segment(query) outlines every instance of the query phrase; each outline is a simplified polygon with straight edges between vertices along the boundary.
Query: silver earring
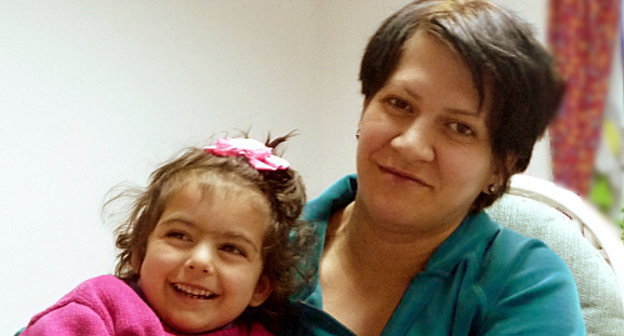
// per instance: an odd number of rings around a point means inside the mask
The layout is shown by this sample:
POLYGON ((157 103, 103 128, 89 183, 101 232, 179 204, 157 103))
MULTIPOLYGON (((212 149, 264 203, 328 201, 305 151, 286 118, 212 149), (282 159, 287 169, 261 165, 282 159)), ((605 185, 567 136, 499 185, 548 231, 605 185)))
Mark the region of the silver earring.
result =
POLYGON ((360 130, 358 129, 355 134, 356 141, 357 140, 358 140, 360 136, 360 130))
POLYGON ((490 184, 488 187, 488 192, 491 194, 493 194, 497 192, 498 188, 499 187, 495 184, 490 184))

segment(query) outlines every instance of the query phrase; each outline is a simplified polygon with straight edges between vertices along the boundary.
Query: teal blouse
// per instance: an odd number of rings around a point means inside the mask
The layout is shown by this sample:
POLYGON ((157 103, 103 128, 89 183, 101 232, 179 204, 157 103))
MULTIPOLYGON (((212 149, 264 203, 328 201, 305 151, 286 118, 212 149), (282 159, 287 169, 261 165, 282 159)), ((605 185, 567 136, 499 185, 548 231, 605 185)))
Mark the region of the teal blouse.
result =
MULTIPOLYGON (((383 336, 422 335, 540 335, 557 336, 586 335, 577 290, 572 276, 565 263, 541 241, 524 237, 499 225, 482 212, 467 217, 452 235, 439 246, 424 269, 414 277, 383 331, 383 336)), ((355 335, 322 310, 323 305, 320 285, 317 278, 303 291, 296 296, 293 308, 297 311, 299 321, 286 327, 285 335, 355 335)), ((304 219, 314 222, 320 242, 311 258, 311 266, 317 268, 324 245, 324 239, 328 221, 332 213, 348 204, 354 199, 357 186, 356 176, 352 175, 341 179, 316 199, 308 203, 304 212, 304 219)))

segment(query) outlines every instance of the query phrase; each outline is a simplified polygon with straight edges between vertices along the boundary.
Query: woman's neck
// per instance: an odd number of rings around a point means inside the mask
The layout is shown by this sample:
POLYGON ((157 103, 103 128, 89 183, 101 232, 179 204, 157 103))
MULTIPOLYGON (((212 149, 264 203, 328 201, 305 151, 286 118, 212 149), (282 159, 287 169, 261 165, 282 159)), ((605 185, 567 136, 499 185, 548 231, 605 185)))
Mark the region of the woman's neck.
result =
POLYGON ((345 208, 332 216, 329 224, 325 252, 331 254, 333 258, 339 258, 342 267, 345 267, 372 281, 378 275, 386 280, 393 279, 397 281, 409 281, 412 277, 423 269, 435 250, 454 230, 456 225, 435 233, 418 231, 408 232, 390 232, 379 223, 375 223, 360 208, 353 202, 345 208))
POLYGON ((357 206, 352 203, 344 209, 334 214, 329 222, 326 239, 326 243, 320 265, 320 282, 322 289, 323 309, 358 335, 379 335, 399 303, 404 292, 415 275, 422 271, 436 248, 450 233, 437 234, 388 232, 388 227, 371 221, 357 209, 357 206))

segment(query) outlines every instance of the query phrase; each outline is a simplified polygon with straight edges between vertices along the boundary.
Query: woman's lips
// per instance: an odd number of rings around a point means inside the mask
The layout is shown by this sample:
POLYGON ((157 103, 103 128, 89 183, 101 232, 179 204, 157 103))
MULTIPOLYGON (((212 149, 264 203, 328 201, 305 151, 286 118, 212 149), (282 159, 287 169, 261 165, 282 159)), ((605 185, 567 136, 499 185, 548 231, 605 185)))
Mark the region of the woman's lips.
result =
POLYGON ((380 169, 385 172, 391 174, 400 178, 405 179, 426 187, 433 188, 431 187, 433 186, 426 182, 421 178, 413 174, 392 167, 384 166, 380 166, 380 169))

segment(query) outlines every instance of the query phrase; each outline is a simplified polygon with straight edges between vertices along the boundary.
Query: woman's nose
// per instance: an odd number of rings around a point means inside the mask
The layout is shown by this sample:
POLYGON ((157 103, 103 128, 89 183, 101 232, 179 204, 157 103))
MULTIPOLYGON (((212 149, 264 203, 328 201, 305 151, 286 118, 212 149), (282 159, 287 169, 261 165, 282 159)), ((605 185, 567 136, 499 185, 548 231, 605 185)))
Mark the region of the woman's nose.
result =
POLYGON ((435 152, 434 148, 435 138, 435 130, 433 125, 429 125, 425 120, 416 119, 399 133, 391 142, 392 146, 400 153, 404 160, 411 162, 414 161, 431 162, 435 157, 435 152))
POLYGON ((203 246, 199 245, 192 249, 188 259, 186 263, 186 267, 191 271, 196 272, 200 272, 210 274, 214 272, 215 254, 209 246, 203 246))

